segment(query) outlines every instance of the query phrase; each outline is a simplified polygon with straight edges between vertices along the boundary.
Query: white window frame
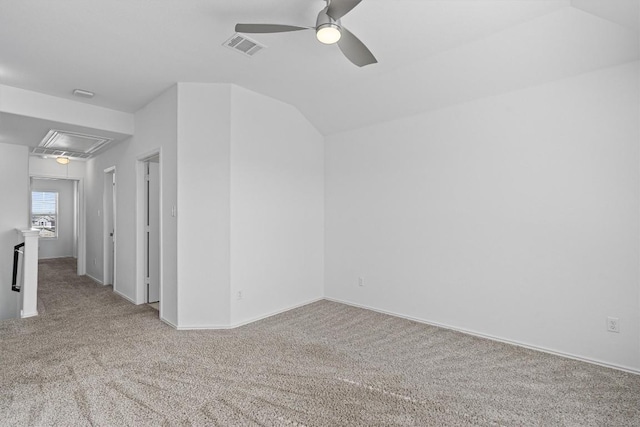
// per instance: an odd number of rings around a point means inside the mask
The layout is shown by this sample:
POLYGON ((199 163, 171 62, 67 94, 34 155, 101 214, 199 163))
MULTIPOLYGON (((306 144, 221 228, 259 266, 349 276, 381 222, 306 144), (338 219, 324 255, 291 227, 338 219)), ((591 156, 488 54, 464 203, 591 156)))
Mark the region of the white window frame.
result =
MULTIPOLYGON (((43 190, 32 190, 30 202, 31 202, 31 210, 30 214, 31 226, 32 228, 41 229, 41 234, 40 239, 54 240, 58 238, 59 234, 59 191, 43 190), (33 208, 33 197, 34 193, 50 193, 55 194, 55 236, 48 236, 42 235, 42 230, 45 228, 34 225, 33 219, 34 215, 33 208)), ((41 214, 34 214, 37 215, 43 215, 41 214)))

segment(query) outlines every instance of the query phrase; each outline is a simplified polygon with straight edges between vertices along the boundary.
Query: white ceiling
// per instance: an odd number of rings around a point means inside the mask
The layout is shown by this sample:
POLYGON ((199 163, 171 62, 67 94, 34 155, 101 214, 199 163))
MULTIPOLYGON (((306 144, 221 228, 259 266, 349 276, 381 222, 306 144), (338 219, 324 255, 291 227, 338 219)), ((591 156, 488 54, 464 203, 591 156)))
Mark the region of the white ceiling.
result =
POLYGON ((359 69, 348 62, 335 46, 325 46, 316 41, 312 31, 250 36, 269 47, 251 59, 221 46, 234 33, 235 22, 277 23, 312 26, 323 0, 58 0, 0 0, 0 83, 127 112, 136 111, 176 82, 224 82, 237 84, 296 106, 324 135, 459 103, 638 59, 638 0, 365 0, 341 21, 365 43, 379 59, 379 64, 359 69), (70 94, 75 87, 96 92, 92 100, 76 99, 70 94))
POLYGON ((95 155, 99 154, 119 142, 130 136, 130 135, 102 130, 98 130, 88 127, 74 125, 53 121, 40 119, 14 114, 0 113, 0 123, 2 127, 0 130, 0 142, 6 143, 10 143, 32 147, 37 147, 50 130, 58 130, 67 132, 98 136, 114 140, 93 154, 95 155))

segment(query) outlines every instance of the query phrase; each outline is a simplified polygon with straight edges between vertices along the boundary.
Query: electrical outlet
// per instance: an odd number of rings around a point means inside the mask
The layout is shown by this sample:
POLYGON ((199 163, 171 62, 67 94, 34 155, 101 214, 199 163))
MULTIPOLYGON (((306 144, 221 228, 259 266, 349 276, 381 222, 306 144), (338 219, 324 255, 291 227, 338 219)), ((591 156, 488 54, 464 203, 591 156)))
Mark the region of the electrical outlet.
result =
POLYGON ((237 294, 237 300, 239 300, 243 299, 243 293, 242 291, 238 291, 237 294))
POLYGON ((619 319, 614 317, 607 317, 607 330, 610 332, 618 333, 620 332, 620 328, 619 319))
POLYGON ((358 286, 363 287, 364 285, 364 279, 363 277, 359 277, 358 280, 358 286))

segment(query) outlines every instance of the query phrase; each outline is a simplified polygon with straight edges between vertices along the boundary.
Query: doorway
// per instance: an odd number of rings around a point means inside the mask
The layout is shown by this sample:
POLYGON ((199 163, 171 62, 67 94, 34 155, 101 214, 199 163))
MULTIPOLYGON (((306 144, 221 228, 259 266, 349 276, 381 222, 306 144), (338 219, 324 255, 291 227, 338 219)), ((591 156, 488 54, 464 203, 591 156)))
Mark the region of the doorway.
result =
POLYGON ((159 309, 160 293, 160 194, 159 155, 155 155, 144 162, 145 174, 145 251, 145 273, 146 295, 146 303, 152 304, 154 308, 159 309))
POLYGON ((69 258, 74 258, 80 275, 79 238, 79 180, 72 179, 31 176, 30 185, 30 219, 31 227, 41 229, 41 235, 38 250, 38 259, 69 258))
POLYGON ((116 235, 116 173, 115 166, 104 170, 103 207, 103 285, 113 285, 113 290, 116 291, 116 235))

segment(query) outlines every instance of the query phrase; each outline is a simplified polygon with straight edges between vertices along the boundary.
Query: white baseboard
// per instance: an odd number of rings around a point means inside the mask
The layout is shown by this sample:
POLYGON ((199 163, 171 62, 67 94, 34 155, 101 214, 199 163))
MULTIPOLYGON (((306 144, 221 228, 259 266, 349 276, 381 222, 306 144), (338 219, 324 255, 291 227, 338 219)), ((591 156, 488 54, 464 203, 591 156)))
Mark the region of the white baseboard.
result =
POLYGON ((173 323, 165 318, 161 317, 160 316, 160 320, 171 327, 175 329, 178 329, 178 327, 173 323))
POLYGON ((323 297, 319 297, 281 309, 275 311, 233 324, 225 325, 182 325, 177 327, 178 330, 224 330, 233 329, 264 319, 298 308, 323 300, 323 297))
POLYGON ((223 330, 232 329, 233 327, 229 325, 185 325, 183 326, 176 326, 175 328, 180 331, 195 330, 223 330))
POLYGON ((37 311, 31 312, 25 312, 21 310, 20 313, 20 317, 22 318, 26 318, 38 316, 38 312, 37 311))
POLYGON ((77 257, 76 257, 72 255, 66 255, 62 256, 44 257, 38 258, 38 260, 47 260, 56 259, 69 258, 73 258, 77 260, 77 257))
POLYGON ((409 316, 360 304, 334 298, 326 297, 324 299, 330 301, 372 311, 416 322, 446 329, 490 340, 517 346, 570 359, 597 365, 630 373, 640 375, 640 370, 631 367, 609 363, 599 360, 577 355, 517 341, 503 338, 475 331, 448 325, 419 318, 409 316))
POLYGON ((104 285, 104 283, 100 280, 87 273, 86 276, 95 282, 101 285, 104 285))
POLYGON ((135 301, 126 295, 115 289, 114 288, 113 292, 121 297, 126 300, 135 305, 138 305, 135 301))
MULTIPOLYGON (((323 300, 326 300, 372 311, 416 322, 446 329, 486 339, 529 349, 570 359, 597 365, 630 373, 640 375, 640 370, 631 367, 609 363, 599 360, 521 342, 503 338, 463 328, 456 327, 432 321, 372 307, 344 300, 328 297, 317 298, 240 322, 228 325, 186 325, 178 326, 161 317, 161 321, 178 330, 224 330, 233 329, 280 314, 310 304, 323 300)), ((128 297, 121 294, 120 295, 132 302, 128 297)))
POLYGON ((286 308, 274 311, 267 314, 256 317, 236 323, 231 325, 230 329, 239 327, 261 320, 295 309, 314 303, 320 301, 324 299, 324 297, 315 298, 301 303, 295 304, 286 308))

